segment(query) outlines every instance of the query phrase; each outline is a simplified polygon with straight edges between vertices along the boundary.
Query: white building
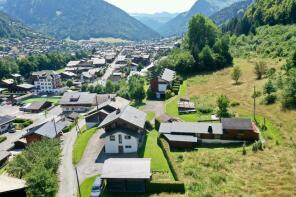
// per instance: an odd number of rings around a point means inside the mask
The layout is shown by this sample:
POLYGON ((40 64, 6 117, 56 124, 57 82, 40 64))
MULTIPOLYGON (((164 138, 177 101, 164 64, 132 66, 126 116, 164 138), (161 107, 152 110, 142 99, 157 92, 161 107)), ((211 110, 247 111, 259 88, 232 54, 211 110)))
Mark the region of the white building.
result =
POLYGON ((137 109, 130 106, 128 106, 123 109, 119 109, 108 115, 101 123, 99 127, 105 129, 105 133, 100 137, 104 139, 105 145, 105 153, 136 153, 143 144, 145 136, 145 132, 146 113, 142 112, 137 109))
POLYGON ((44 70, 46 71, 33 72, 32 75, 34 83, 34 93, 37 94, 54 94, 58 95, 64 93, 67 89, 67 87, 63 87, 61 76, 54 71, 44 70))

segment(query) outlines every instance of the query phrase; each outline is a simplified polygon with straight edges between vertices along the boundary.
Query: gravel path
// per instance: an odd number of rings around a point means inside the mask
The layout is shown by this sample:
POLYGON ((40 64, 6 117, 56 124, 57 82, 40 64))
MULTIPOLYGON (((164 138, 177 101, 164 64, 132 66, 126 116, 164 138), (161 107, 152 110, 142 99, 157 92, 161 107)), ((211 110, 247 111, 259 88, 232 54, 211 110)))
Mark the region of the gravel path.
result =
POLYGON ((143 111, 148 112, 155 112, 156 116, 157 117, 163 114, 164 114, 164 102, 162 101, 147 101, 145 106, 144 107, 143 111))

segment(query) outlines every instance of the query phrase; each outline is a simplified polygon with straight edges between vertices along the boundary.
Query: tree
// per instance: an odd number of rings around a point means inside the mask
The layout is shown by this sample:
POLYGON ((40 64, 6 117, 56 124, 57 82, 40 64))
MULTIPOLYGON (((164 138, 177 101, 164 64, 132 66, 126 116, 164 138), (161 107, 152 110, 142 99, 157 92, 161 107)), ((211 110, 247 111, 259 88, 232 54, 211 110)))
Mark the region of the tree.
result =
POLYGON ((137 103, 141 103, 142 101, 146 96, 145 87, 144 89, 145 82, 143 78, 138 76, 132 76, 129 80, 129 92, 130 98, 135 100, 137 103))
POLYGON ((197 60, 198 55, 201 50, 208 44, 211 48, 213 46, 215 42, 217 37, 220 32, 219 28, 215 25, 213 21, 206 17, 200 14, 196 14, 198 15, 193 16, 190 21, 189 23, 187 37, 188 35, 188 45, 191 52, 194 58, 197 60))
POLYGON ((265 62, 261 61, 260 62, 256 62, 254 71, 256 75, 258 80, 262 79, 262 78, 266 73, 268 69, 268 68, 265 62))
POLYGON ((234 66, 233 71, 232 69, 231 77, 235 82, 235 84, 238 84, 238 81, 241 76, 241 70, 239 66, 234 66))
POLYGON ((229 117, 228 109, 229 107, 230 102, 229 100, 226 96, 222 95, 218 98, 217 103, 218 107, 218 111, 217 113, 218 117, 222 118, 223 117, 229 117))
POLYGON ((288 108, 296 108, 296 68, 290 69, 284 81, 283 88, 283 96, 282 103, 283 107, 288 108))
POLYGON ((296 49, 292 54, 290 58, 288 59, 287 64, 284 65, 284 68, 287 73, 290 69, 295 68, 296 68, 296 49))
POLYGON ((273 84, 271 80, 268 80, 266 84, 264 85, 263 89, 263 93, 266 94, 267 94, 265 98, 265 103, 268 104, 273 104, 276 100, 277 99, 276 95, 272 94, 274 93, 278 90, 276 88, 273 84))
POLYGON ((83 84, 81 87, 81 92, 87 92, 88 90, 88 85, 87 84, 83 84))
POLYGON ((105 87, 105 92, 109 94, 114 93, 114 86, 112 82, 113 81, 107 80, 105 87))
POLYGON ((214 54, 211 48, 207 45, 206 45, 199 54, 198 56, 200 64, 204 69, 211 70, 216 69, 216 65, 214 57, 214 54))
POLYGON ((73 81, 71 80, 67 80, 66 85, 66 86, 70 88, 71 87, 73 86, 73 81))

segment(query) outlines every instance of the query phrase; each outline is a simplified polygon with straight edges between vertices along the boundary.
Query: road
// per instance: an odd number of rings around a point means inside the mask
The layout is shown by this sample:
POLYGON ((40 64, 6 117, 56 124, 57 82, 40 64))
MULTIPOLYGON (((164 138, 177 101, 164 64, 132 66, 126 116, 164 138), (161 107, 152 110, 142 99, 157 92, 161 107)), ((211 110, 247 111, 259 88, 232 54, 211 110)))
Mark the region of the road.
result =
POLYGON ((120 51, 118 55, 117 55, 115 59, 109 66, 106 70, 103 76, 92 84, 95 86, 98 85, 105 85, 106 83, 106 82, 113 72, 117 67, 116 63, 118 59, 118 56, 120 56, 122 51, 120 51))
POLYGON ((79 180, 81 184, 86 178, 101 174, 103 163, 96 162, 96 161, 104 146, 104 142, 102 138, 101 140, 100 137, 103 133, 103 131, 97 131, 92 137, 89 141, 89 142, 83 156, 81 160, 77 166, 79 176, 79 180))
MULTIPOLYGON (((75 197, 77 193, 77 184, 75 171, 74 166, 72 163, 72 158, 73 146, 77 137, 77 131, 75 126, 69 133, 64 134, 63 138, 64 140, 62 146, 62 157, 58 172, 59 172, 59 182, 60 180, 58 195, 60 197, 75 197)), ((84 119, 78 122, 79 128, 83 128, 81 127, 86 124, 84 119)))
MULTIPOLYGON (((62 111, 60 107, 59 106, 55 107, 49 111, 48 112, 46 118, 44 114, 32 114, 21 112, 19 111, 18 107, 12 106, 1 106, 0 111, 1 111, 1 115, 7 115, 16 116, 19 118, 26 118, 31 119, 35 122, 33 124, 29 126, 30 128, 31 127, 40 123, 47 120, 50 120, 55 117, 59 115, 62 111)), ((24 129, 20 131, 16 131, 15 133, 7 133, 3 134, 8 138, 4 142, 0 143, 0 150, 9 150, 14 147, 14 142, 20 139, 27 131, 28 127, 24 129)))

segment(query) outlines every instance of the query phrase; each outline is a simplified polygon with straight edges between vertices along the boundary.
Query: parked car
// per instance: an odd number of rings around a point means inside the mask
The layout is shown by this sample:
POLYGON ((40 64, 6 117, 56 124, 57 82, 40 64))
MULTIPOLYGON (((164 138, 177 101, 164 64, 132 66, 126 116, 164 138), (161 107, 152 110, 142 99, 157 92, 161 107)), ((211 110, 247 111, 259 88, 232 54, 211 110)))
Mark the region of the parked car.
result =
POLYGON ((98 176, 95 181, 92 187, 92 188, 91 192, 90 197, 100 197, 102 194, 103 187, 103 183, 101 178, 102 177, 98 176))

